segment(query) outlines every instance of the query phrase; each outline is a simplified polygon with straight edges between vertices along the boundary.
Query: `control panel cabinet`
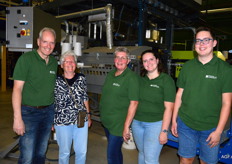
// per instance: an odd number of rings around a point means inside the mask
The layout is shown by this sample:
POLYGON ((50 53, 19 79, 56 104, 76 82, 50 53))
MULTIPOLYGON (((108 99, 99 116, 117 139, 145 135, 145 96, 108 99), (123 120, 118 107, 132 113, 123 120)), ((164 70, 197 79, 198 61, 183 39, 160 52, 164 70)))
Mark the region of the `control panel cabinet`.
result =
POLYGON ((53 16, 35 7, 8 7, 6 10, 6 16, 7 20, 6 25, 6 36, 7 46, 9 51, 20 51, 24 52, 26 51, 30 51, 35 48, 37 48, 37 40, 39 33, 39 32, 42 28, 47 27, 53 28, 56 32, 57 37, 56 38, 57 41, 59 41, 61 36, 61 25, 60 20, 57 19, 53 16))

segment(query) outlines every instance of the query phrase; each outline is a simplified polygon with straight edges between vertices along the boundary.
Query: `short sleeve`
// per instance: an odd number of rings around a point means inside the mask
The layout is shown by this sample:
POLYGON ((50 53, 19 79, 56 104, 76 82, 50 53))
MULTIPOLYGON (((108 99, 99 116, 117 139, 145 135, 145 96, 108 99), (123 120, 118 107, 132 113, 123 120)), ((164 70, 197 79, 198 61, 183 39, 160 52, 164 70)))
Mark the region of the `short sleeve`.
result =
POLYGON ((29 62, 27 62, 26 57, 25 55, 22 55, 18 60, 14 69, 13 78, 15 80, 19 80, 26 81, 27 76, 29 68, 29 62))
POLYGON ((222 88, 222 93, 225 93, 232 92, 232 67, 230 66, 228 67, 230 68, 225 71, 224 72, 224 79, 222 83, 223 83, 222 88))
POLYGON ((137 74, 133 73, 133 77, 132 75, 131 78, 129 80, 129 90, 128 95, 129 93, 129 99, 131 100, 138 101, 139 99, 139 78, 137 74))
POLYGON ((164 86, 164 101, 170 102, 174 102, 175 101, 176 89, 175 83, 173 79, 169 76, 168 75, 166 79, 165 77, 164 86))
POLYGON ((186 73, 185 69, 185 65, 184 64, 179 74, 177 81, 177 83, 176 83, 178 88, 184 88, 185 86, 185 79, 186 81, 185 76, 185 71, 186 73))

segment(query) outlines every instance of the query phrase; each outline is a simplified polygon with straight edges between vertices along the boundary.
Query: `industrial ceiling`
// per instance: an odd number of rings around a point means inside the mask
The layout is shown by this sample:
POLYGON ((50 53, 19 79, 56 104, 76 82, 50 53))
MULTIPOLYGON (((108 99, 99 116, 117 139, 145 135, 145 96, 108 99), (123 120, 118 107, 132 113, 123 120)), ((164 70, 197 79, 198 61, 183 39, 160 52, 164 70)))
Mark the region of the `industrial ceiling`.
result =
MULTIPOLYGON (((114 19, 116 20, 114 25, 116 30, 113 32, 117 32, 121 31, 122 33, 126 30, 123 28, 134 27, 138 24, 139 16, 138 12, 140 7, 139 3, 143 3, 142 7, 146 8, 146 18, 150 24, 158 24, 159 28, 166 28, 167 24, 171 22, 175 24, 175 28, 184 27, 197 27, 202 25, 206 25, 210 27, 220 36, 224 39, 232 38, 232 0, 190 0, 46 0, 33 0, 26 4, 27 5, 35 6, 55 16, 57 16, 87 10, 103 7, 108 4, 112 4, 114 11, 114 19)), ((9 1, 5 0, 0 0, 0 29, 3 33, 5 29, 5 8, 8 6, 13 6, 26 5, 20 0, 13 0, 9 1)), ((83 23, 88 19, 85 17, 71 18, 70 21, 77 23, 83 23)), ((4 41, 3 35, 1 35, 1 41, 4 41)))

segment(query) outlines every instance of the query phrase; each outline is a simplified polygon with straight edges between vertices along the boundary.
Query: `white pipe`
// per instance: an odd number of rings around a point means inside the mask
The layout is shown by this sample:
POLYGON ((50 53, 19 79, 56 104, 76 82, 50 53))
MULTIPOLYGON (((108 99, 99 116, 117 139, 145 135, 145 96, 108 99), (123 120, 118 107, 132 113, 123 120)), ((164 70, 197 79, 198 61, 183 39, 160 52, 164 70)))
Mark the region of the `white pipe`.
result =
POLYGON ((67 14, 56 16, 56 18, 61 19, 69 19, 78 17, 82 17, 85 16, 98 14, 103 13, 106 11, 107 6, 105 7, 94 9, 88 10, 77 12, 67 14))
POLYGON ((69 26, 67 21, 64 21, 66 28, 66 34, 70 33, 69 32, 69 26))
POLYGON ((91 36, 91 23, 89 23, 89 28, 88 35, 89 39, 91 36))
POLYGON ((102 39, 102 22, 100 22, 100 39, 102 39))
POLYGON ((107 47, 110 49, 112 49, 113 45, 113 39, 112 24, 112 5, 110 4, 109 3, 106 7, 106 17, 107 15, 106 22, 106 33, 107 43, 107 47))
POLYGON ((98 38, 97 37, 97 23, 94 23, 94 39, 98 38))
POLYGON ((67 21, 64 21, 66 27, 66 31, 65 40, 63 41, 67 41, 65 42, 69 41, 68 34, 69 36, 69 25, 67 21))
MULTIPOLYGON (((63 19, 68 19, 72 18, 85 16, 89 15, 93 15, 102 13, 106 12, 106 17, 107 15, 106 22, 106 31, 107 47, 110 49, 112 49, 113 45, 113 41, 112 24, 112 5, 110 4, 106 4, 108 5, 102 8, 93 9, 79 12, 72 13, 58 16, 56 16, 56 18, 63 19)), ((90 30, 90 27, 89 28, 90 30)))

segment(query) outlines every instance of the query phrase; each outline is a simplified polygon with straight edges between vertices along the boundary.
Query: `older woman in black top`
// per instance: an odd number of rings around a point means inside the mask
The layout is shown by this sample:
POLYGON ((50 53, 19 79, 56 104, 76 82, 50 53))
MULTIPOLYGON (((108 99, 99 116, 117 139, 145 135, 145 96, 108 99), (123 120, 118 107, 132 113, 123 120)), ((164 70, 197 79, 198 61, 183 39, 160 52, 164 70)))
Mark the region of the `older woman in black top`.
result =
POLYGON ((76 67, 77 57, 72 51, 68 51, 62 55, 60 61, 61 67, 64 71, 64 74, 57 77, 55 87, 55 110, 54 125, 56 132, 57 140, 59 147, 59 164, 69 164, 69 159, 71 146, 73 140, 73 146, 75 153, 75 164, 85 164, 86 158, 87 148, 88 128, 91 124, 91 121, 89 113, 89 107, 87 91, 86 79, 84 75, 79 73, 75 73, 76 67), (78 115, 78 111, 86 111, 87 115, 86 115, 84 127, 80 128, 77 127, 78 115))

